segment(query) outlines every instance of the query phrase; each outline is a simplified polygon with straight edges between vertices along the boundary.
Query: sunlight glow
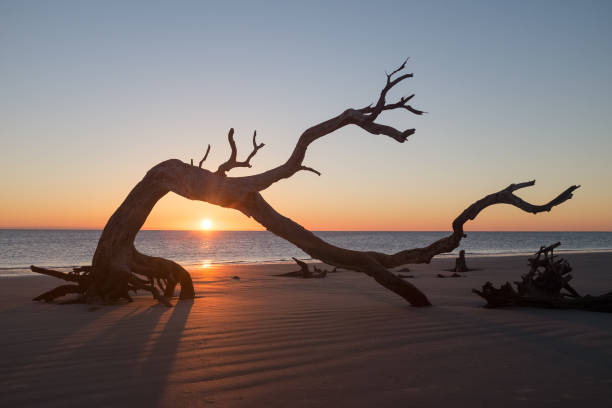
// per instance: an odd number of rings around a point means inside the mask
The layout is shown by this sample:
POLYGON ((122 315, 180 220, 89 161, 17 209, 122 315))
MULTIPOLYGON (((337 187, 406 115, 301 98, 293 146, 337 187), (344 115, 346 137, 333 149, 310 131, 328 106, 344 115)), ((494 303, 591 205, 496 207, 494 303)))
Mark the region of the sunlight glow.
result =
POLYGON ((204 230, 210 230, 212 227, 212 221, 209 219, 203 219, 201 222, 201 229, 204 230))
POLYGON ((201 268, 209 268, 211 265, 211 261, 209 260, 204 260, 202 263, 201 268))

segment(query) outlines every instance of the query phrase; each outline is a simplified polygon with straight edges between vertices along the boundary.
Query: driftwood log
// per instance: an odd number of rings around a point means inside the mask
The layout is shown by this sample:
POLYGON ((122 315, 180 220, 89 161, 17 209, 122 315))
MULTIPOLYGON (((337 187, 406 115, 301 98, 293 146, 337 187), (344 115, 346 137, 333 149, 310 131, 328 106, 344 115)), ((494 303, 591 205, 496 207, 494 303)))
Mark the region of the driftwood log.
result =
MULTIPOLYGON (((230 157, 213 172, 201 167, 210 153, 210 146, 197 166, 174 159, 164 161, 151 168, 110 218, 103 231, 94 254, 91 267, 79 282, 80 300, 84 302, 99 300, 110 302, 129 298, 129 290, 147 290, 162 303, 168 304, 177 285, 181 286, 180 299, 194 299, 194 288, 190 277, 185 269, 173 261, 140 253, 134 246, 135 237, 156 203, 170 191, 188 199, 204 201, 219 206, 235 209, 254 219, 268 230, 294 244, 312 257, 330 265, 364 273, 414 306, 429 306, 431 301, 417 287, 395 275, 389 269, 408 264, 428 263, 435 255, 452 251, 465 236, 463 227, 466 222, 475 218, 483 209, 496 204, 509 204, 529 213, 548 211, 572 197, 572 192, 579 186, 571 186, 547 204, 533 205, 514 195, 516 190, 534 185, 535 181, 513 184, 502 190, 480 199, 463 211, 453 222, 451 234, 425 247, 404 250, 393 254, 345 249, 327 243, 297 223, 279 213, 262 197, 261 192, 273 184, 304 170, 320 175, 318 171, 303 164, 309 144, 345 126, 354 125, 374 135, 384 135, 402 144, 416 131, 412 128, 401 131, 376 121, 383 112, 399 109, 418 115, 425 113, 408 104, 415 95, 403 97, 392 103, 387 102, 387 92, 403 81, 413 77, 413 73, 404 73, 406 62, 386 76, 386 81, 375 104, 357 109, 348 109, 338 115, 306 129, 300 136, 292 153, 283 164, 258 174, 242 177, 227 177, 227 172, 236 167, 251 167, 251 160, 264 145, 256 142, 256 132, 253 136, 253 149, 244 161, 238 161, 233 129, 229 130, 228 139, 231 150, 230 157)), ((45 299, 51 299, 68 289, 49 294, 45 299)))
POLYGON ((528 273, 521 276, 521 281, 515 281, 516 291, 508 281, 497 289, 488 281, 481 290, 473 289, 473 292, 482 297, 487 301, 486 307, 493 308, 515 306, 522 306, 567 309, 577 309, 612 313, 612 292, 599 296, 581 296, 569 283, 573 278, 570 273, 572 269, 567 260, 558 257, 553 254, 555 248, 560 247, 560 241, 547 247, 542 247, 535 253, 534 257, 528 259, 530 269, 528 273))
POLYGON ((314 271, 310 271, 308 264, 293 257, 291 258, 297 263, 301 270, 279 274, 274 275, 272 276, 285 277, 295 277, 307 279, 312 278, 325 278, 328 273, 334 273, 337 271, 337 267, 330 271, 326 270, 313 266, 314 271))

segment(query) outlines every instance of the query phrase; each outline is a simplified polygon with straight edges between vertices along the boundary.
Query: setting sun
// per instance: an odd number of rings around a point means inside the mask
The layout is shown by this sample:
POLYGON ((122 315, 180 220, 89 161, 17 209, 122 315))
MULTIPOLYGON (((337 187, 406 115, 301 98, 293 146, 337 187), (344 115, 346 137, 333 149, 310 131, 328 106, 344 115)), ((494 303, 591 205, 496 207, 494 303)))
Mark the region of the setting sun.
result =
POLYGON ((204 230, 210 230, 212 227, 212 221, 209 219, 203 219, 201 222, 201 229, 204 230))

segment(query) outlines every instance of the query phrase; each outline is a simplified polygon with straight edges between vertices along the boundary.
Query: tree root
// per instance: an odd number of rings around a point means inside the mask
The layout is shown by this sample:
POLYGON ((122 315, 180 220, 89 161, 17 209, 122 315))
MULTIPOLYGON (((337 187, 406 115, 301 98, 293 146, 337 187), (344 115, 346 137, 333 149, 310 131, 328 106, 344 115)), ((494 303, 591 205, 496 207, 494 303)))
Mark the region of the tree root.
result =
POLYGON ((135 293, 139 290, 149 291, 155 299, 166 306, 172 307, 170 300, 173 296, 176 285, 181 284, 180 299, 193 299, 195 295, 192 281, 189 273, 176 263, 162 258, 150 257, 141 254, 133 264, 133 271, 126 268, 116 268, 104 274, 100 273, 93 277, 94 268, 90 266, 75 268, 69 273, 39 267, 32 265, 31 271, 75 283, 77 284, 61 285, 32 299, 50 302, 70 294, 78 294, 77 298, 59 302, 61 304, 102 302, 109 304, 114 304, 121 300, 134 301, 129 294, 130 290, 135 293), (149 279, 140 278, 138 274, 149 279))
POLYGON ((59 297, 62 297, 68 294, 72 294, 76 293, 79 294, 83 294, 82 288, 78 285, 61 285, 34 298, 33 300, 42 300, 46 302, 50 302, 59 297))
POLYGON ((531 267, 529 272, 521 277, 521 282, 515 282, 516 291, 508 281, 498 288, 494 287, 491 282, 487 282, 483 285, 481 290, 473 289, 472 292, 484 298, 487 302, 485 307, 492 308, 519 306, 564 309, 574 309, 612 313, 612 292, 599 296, 581 296, 568 282, 573 278, 570 274, 572 269, 566 259, 554 259, 553 250, 561 244, 559 242, 547 247, 541 247, 534 257, 528 260, 531 267))

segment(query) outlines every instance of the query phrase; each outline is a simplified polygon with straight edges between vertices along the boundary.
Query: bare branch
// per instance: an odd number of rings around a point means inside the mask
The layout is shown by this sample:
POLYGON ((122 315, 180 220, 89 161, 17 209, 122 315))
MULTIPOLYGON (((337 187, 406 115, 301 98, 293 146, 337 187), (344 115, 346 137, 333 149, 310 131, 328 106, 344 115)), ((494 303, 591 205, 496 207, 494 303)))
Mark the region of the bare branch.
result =
POLYGON ((230 128, 228 135, 228 140, 231 150, 230 156, 228 160, 220 165, 215 173, 218 174, 223 175, 232 168, 232 164, 236 162, 237 150, 235 142, 233 137, 234 129, 230 128))
MULTIPOLYGON (((381 113, 382 111, 398 109, 405 109, 412 113, 417 115, 421 115, 426 112, 414 108, 406 103, 416 95, 413 94, 407 97, 402 97, 398 102, 391 104, 386 104, 380 109, 381 113)), ((366 107, 358 110, 358 112, 368 114, 374 114, 376 108, 371 105, 366 107)), ((370 116, 370 121, 373 118, 370 116)))
POLYGON ((518 189, 534 185, 535 181, 514 184, 496 193, 487 196, 471 205, 458 216, 453 223, 453 234, 441 239, 424 248, 418 248, 402 251, 392 255, 371 251, 364 252, 345 249, 329 244, 295 222, 275 211, 263 198, 259 193, 251 193, 250 198, 232 207, 253 218, 268 230, 292 243, 314 258, 333 266, 362 272, 371 276, 379 283, 403 297, 415 306, 429 306, 429 301, 417 288, 388 271, 387 269, 407 264, 429 263, 434 256, 443 253, 450 252, 459 246, 460 241, 465 235, 463 231, 464 223, 476 217, 484 208, 497 204, 510 204, 524 211, 534 213, 546 211, 572 198, 572 192, 580 186, 571 186, 547 204, 537 205, 528 203, 513 194, 518 189))
POLYGON ((211 146, 209 143, 206 152, 204 156, 199 163, 199 168, 202 168, 202 165, 203 163, 207 158, 211 148, 211 146))
POLYGON ((247 158, 243 163, 246 163, 250 168, 251 166, 249 163, 252 158, 253 157, 254 157, 258 150, 265 146, 265 143, 257 144, 256 140, 256 136, 257 134, 255 129, 253 136, 252 142, 253 146, 253 150, 252 151, 247 158))
POLYGON ((61 279, 67 281, 78 282, 82 279, 79 275, 70 273, 65 273, 49 269, 38 267, 31 264, 30 269, 34 272, 50 276, 61 279))
POLYGON ((390 80, 393 75, 400 71, 404 69, 409 57, 407 57, 399 67, 390 74, 387 74, 387 82, 388 84, 390 80))
POLYGON ((488 195, 481 199, 475 202, 463 211, 452 223, 453 230, 452 234, 433 243, 426 247, 402 251, 392 255, 376 254, 377 260, 387 267, 392 267, 402 265, 409 263, 429 263, 433 256, 443 253, 450 252, 459 246, 460 240, 466 236, 463 229, 464 224, 468 221, 475 219, 481 211, 490 206, 497 204, 510 204, 526 212, 536 214, 540 212, 549 211, 554 207, 572 198, 574 190, 578 189, 580 185, 574 185, 569 187, 555 198, 546 204, 542 205, 535 205, 527 202, 513 194, 515 190, 535 185, 535 180, 516 184, 512 184, 499 192, 488 195))
POLYGON ((481 211, 489 206, 496 204, 510 204, 526 212, 536 214, 540 212, 549 211, 555 206, 560 204, 572 198, 574 190, 580 187, 579 185, 572 185, 548 203, 543 205, 535 205, 527 202, 512 193, 517 190, 535 185, 535 180, 509 185, 508 187, 496 193, 489 195, 474 203, 461 213, 453 222, 453 231, 458 234, 463 234, 463 225, 469 220, 473 220, 481 211))
POLYGON ((381 91, 379 98, 374 107, 364 108, 363 113, 369 113, 372 121, 376 119, 380 113, 384 110, 394 109, 398 107, 403 107, 406 101, 412 98, 412 96, 405 101, 400 100, 401 104, 395 107, 391 107, 391 105, 386 105, 386 95, 393 87, 401 82, 405 79, 414 77, 412 73, 404 74, 392 80, 392 76, 405 69, 408 58, 400 66, 390 74, 387 74, 387 78, 385 87, 381 91))
POLYGON ((356 120, 354 124, 360 127, 370 133, 377 135, 382 134, 390 137, 401 143, 405 142, 409 136, 415 133, 416 130, 414 128, 400 131, 390 126, 379 124, 375 122, 369 121, 368 118, 362 119, 356 120))
POLYGON ((321 173, 318 171, 310 167, 305 166, 301 165, 303 166, 300 166, 300 170, 303 170, 312 172, 318 175, 319 176, 321 176, 321 173))
MULTIPOLYGON (((389 90, 406 78, 411 78, 413 74, 405 74, 392 78, 405 68, 407 60, 396 69, 387 75, 386 83, 375 106, 370 105, 361 109, 348 109, 337 116, 320 123, 304 131, 300 137, 289 159, 283 164, 267 171, 253 176, 241 177, 233 179, 243 188, 250 191, 262 191, 281 179, 290 177, 298 171, 305 170, 302 164, 308 147, 312 142, 345 126, 353 124, 358 126, 370 133, 377 135, 381 134, 388 136, 401 143, 406 141, 408 137, 416 132, 413 128, 402 131, 386 125, 373 122, 383 110, 404 109, 414 114, 419 115, 425 113, 407 104, 415 95, 403 97, 397 102, 392 104, 386 104, 385 98, 389 90)), ((217 174, 226 174, 222 171, 227 171, 229 164, 217 170, 217 174)))
POLYGON ((256 139, 257 132, 254 130, 253 139, 253 149, 245 161, 238 162, 236 159, 237 155, 237 150, 235 142, 233 137, 234 131, 232 127, 228 134, 228 140, 230 144, 231 152, 229 159, 225 162, 220 165, 215 174, 224 176, 230 170, 237 167, 251 167, 250 160, 254 157, 258 150, 265 146, 265 143, 257 144, 256 139))

